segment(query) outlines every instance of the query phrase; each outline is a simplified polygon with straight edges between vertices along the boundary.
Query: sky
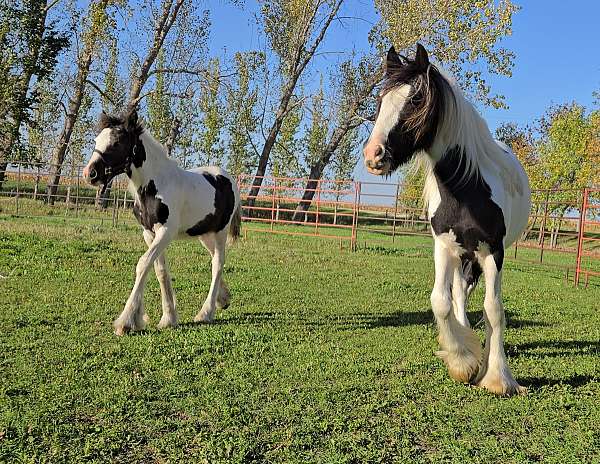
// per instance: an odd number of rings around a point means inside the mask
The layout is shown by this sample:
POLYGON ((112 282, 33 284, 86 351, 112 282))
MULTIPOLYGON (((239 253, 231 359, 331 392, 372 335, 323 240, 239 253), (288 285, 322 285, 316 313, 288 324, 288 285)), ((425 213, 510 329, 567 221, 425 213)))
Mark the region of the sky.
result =
MULTIPOLYGON (((493 91, 505 95, 509 109, 505 110, 478 107, 493 132, 502 122, 515 122, 522 125, 535 122, 549 106, 574 101, 590 108, 594 100, 592 92, 600 89, 600 0, 534 0, 522 1, 514 0, 522 8, 513 16, 513 35, 502 40, 501 45, 513 51, 516 55, 512 77, 490 76, 489 81, 493 91)), ((221 1, 212 9, 211 49, 245 50, 260 47, 256 26, 249 18, 248 9, 256 12, 256 4, 251 0, 246 0, 246 12, 221 1)), ((361 19, 347 20, 322 47, 323 51, 332 52, 355 48, 360 49, 366 42, 366 35, 375 18, 371 0, 350 0, 344 15, 361 19)), ((359 162, 354 176, 359 180, 374 181, 382 180, 369 175, 359 162)), ((317 66, 327 66, 327 54, 320 56, 317 66)))

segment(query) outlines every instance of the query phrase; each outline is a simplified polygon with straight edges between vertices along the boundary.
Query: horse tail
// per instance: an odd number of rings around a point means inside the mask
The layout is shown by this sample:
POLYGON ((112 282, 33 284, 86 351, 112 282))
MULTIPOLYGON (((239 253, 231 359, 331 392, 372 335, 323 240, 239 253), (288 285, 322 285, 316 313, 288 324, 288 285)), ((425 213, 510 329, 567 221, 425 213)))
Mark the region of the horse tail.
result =
POLYGON ((241 205, 239 202, 234 211, 229 225, 228 236, 228 244, 232 244, 237 241, 240 236, 241 232, 241 220, 242 216, 241 205))

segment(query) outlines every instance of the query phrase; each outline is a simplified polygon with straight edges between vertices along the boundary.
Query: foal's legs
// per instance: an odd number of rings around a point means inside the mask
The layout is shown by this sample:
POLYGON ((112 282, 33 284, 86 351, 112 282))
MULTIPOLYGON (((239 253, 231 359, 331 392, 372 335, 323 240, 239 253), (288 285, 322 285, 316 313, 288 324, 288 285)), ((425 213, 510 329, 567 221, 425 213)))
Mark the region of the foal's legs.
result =
POLYGON ((463 276, 462 267, 459 265, 454 268, 452 287, 452 301, 454 314, 458 322, 465 327, 470 327, 466 312, 468 300, 469 292, 467 288, 467 282, 463 276))
MULTIPOLYGON (((158 325, 158 329, 177 326, 178 320, 176 309, 176 302, 171 280, 166 260, 166 251, 159 256, 154 263, 154 268, 157 279, 160 285, 162 309, 163 313, 160 321, 158 325)), ((154 233, 144 229, 143 236, 149 248, 154 241, 154 233)))
POLYGON ((195 316, 194 321, 199 322, 205 322, 209 323, 213 321, 216 308, 217 298, 221 283, 222 272, 225 256, 225 247, 227 234, 225 229, 221 231, 203 239, 212 240, 214 244, 214 250, 211 261, 212 267, 212 279, 210 289, 207 297, 200 312, 195 316))
POLYGON ((482 368, 477 379, 477 384, 496 394, 503 395, 521 394, 526 393, 526 389, 520 386, 514 378, 507 363, 503 343, 503 335, 505 327, 505 316, 501 298, 501 281, 502 273, 498 270, 493 255, 489 254, 480 257, 480 259, 485 279, 486 290, 484 304, 484 315, 486 326, 486 341, 482 368))
POLYGON ((461 265, 458 257, 452 255, 443 244, 435 239, 435 282, 431 297, 431 304, 437 323, 439 331, 439 341, 441 349, 435 354, 445 362, 451 378, 463 382, 469 382, 477 373, 481 358, 481 345, 477 336, 471 329, 460 324, 457 320, 452 308, 451 285, 453 281, 455 269, 461 265))
MULTIPOLYGON (((218 290, 216 305, 218 307, 216 308, 225 309, 230 305, 231 295, 223 276, 221 276, 220 283, 218 290)), ((214 234, 210 234, 199 237, 200 241, 208 251, 210 253, 211 259, 214 255, 215 249, 215 238, 214 234)))
POLYGON ((116 335, 123 335, 132 330, 142 330, 145 326, 145 321, 143 305, 143 293, 148 271, 154 262, 164 251, 172 239, 172 235, 167 227, 160 227, 155 234, 155 237, 148 249, 140 258, 136 267, 136 279, 131 293, 120 316, 114 323, 115 331, 116 335))

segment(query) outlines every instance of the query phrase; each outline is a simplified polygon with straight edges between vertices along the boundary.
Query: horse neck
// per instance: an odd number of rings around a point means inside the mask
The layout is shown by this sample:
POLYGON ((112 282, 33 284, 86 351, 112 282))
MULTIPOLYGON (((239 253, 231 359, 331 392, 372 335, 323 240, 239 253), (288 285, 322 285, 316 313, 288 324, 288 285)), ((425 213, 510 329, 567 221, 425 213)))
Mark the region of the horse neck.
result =
POLYGON ((131 171, 132 173, 130 181, 136 190, 140 187, 148 183, 151 179, 155 179, 160 176, 164 176, 170 169, 173 164, 167 155, 166 149, 145 130, 140 136, 140 140, 144 148, 146 158, 140 167, 136 167, 132 164, 131 171))

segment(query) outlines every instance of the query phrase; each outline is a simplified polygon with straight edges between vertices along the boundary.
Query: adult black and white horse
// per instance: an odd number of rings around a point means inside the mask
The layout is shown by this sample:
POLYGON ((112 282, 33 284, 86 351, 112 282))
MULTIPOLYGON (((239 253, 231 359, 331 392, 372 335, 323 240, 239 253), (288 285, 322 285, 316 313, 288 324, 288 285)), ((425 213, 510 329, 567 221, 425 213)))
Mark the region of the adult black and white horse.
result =
POLYGON ((525 389, 518 384, 508 367, 503 344, 505 317, 501 299, 501 279, 505 249, 516 240, 526 225, 530 208, 530 190, 527 176, 519 162, 507 146, 494 140, 485 122, 451 79, 430 62, 425 49, 418 43, 414 60, 398 55, 392 47, 387 56, 385 80, 378 99, 378 108, 374 128, 364 147, 365 164, 370 174, 387 175, 416 156, 426 172, 424 195, 434 240, 435 282, 431 297, 431 303, 439 331, 440 350, 436 353, 445 363, 452 378, 465 382, 472 382, 497 394, 523 393, 525 389), (486 326, 485 350, 481 353, 481 343, 469 324, 466 314, 467 299, 482 273, 485 279, 484 315, 486 326))
POLYGON ((99 133, 96 138, 94 152, 83 173, 91 184, 106 186, 111 179, 122 172, 129 176, 129 188, 134 197, 134 215, 143 228, 143 236, 148 248, 137 264, 135 284, 122 313, 114 323, 115 333, 119 335, 144 328, 147 320, 143 305, 143 293, 148 272, 153 264, 161 290, 163 315, 157 327, 162 328, 177 326, 178 321, 175 298, 164 252, 171 241, 178 238, 198 237, 212 256, 212 279, 208 296, 194 320, 198 322, 212 322, 217 307, 226 308, 230 301, 230 293, 222 277, 227 235, 234 240, 239 236, 241 219, 240 198, 235 180, 225 171, 217 167, 204 167, 187 171, 179 168, 175 161, 168 158, 166 149, 151 136, 138 120, 137 112, 133 111, 123 117, 113 117, 102 113, 99 124, 99 133))

